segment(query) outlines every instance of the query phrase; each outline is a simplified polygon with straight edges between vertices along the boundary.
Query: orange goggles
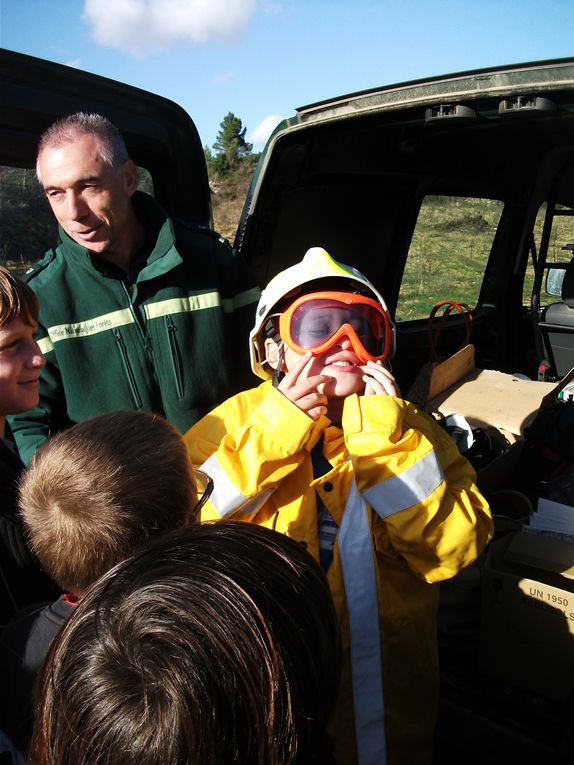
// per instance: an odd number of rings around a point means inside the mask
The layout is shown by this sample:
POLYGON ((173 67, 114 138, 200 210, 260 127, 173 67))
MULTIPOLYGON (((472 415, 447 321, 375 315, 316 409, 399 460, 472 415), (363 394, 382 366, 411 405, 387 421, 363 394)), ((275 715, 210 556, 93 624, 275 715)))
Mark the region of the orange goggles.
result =
POLYGON ((378 302, 363 295, 345 292, 329 292, 308 293, 294 301, 279 318, 279 331, 281 338, 291 349, 300 354, 310 351, 316 356, 335 346, 344 336, 349 340, 358 359, 362 362, 384 360, 390 352, 392 339, 392 330, 388 314, 378 302))

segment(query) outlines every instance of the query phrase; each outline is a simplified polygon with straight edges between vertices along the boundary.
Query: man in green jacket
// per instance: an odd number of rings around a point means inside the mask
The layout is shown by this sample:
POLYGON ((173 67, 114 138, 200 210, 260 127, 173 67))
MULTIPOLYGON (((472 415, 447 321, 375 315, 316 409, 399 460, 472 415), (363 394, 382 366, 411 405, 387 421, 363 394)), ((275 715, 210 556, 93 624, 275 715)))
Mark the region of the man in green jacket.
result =
POLYGON ((55 122, 40 139, 36 172, 59 224, 61 243, 25 276, 41 303, 39 343, 47 362, 41 377, 39 407, 9 421, 22 459, 27 463, 37 448, 54 432, 99 413, 122 409, 142 409, 161 413, 182 431, 231 394, 254 383, 242 357, 260 291, 242 261, 233 255, 226 241, 210 230, 174 222, 152 197, 137 191, 137 170, 116 127, 101 115, 78 113, 55 122))

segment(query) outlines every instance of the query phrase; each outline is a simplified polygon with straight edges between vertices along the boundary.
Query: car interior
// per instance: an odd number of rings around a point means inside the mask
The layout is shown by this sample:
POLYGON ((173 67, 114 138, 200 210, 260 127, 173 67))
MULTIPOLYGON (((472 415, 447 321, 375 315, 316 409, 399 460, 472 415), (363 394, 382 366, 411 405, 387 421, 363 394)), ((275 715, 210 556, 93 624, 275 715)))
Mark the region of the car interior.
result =
MULTIPOLYGON (((539 319, 543 305, 552 297, 545 294, 545 277, 551 266, 568 264, 570 257, 558 248, 568 243, 555 241, 561 234, 552 224, 572 210, 571 169, 566 170, 574 157, 574 90, 571 84, 542 98, 505 98, 500 94, 473 97, 466 109, 445 105, 374 111, 304 124, 305 109, 300 110, 302 126, 278 135, 259 177, 255 201, 247 200, 236 242, 264 284, 280 270, 302 256, 309 246, 322 245, 342 262, 350 262, 369 276, 381 291, 394 314, 405 288, 404 276, 420 211, 426 198, 497 200, 501 211, 472 294, 473 336, 479 367, 522 373, 535 380, 540 362, 549 355, 552 377, 558 377, 574 365, 574 354, 561 359, 560 372, 540 339, 539 319), (545 212, 544 236, 537 242, 536 225, 545 212)), ((433 305, 429 303, 424 311, 405 321, 398 318, 398 353, 393 365, 403 387, 407 387, 428 355, 427 319, 433 305)), ((450 315, 440 338, 445 355, 456 349, 462 334, 460 316, 450 315)), ((448 287, 446 279, 443 290, 429 296, 434 301, 463 299, 460 289, 448 287)), ((430 267, 439 267, 440 248, 430 267)))

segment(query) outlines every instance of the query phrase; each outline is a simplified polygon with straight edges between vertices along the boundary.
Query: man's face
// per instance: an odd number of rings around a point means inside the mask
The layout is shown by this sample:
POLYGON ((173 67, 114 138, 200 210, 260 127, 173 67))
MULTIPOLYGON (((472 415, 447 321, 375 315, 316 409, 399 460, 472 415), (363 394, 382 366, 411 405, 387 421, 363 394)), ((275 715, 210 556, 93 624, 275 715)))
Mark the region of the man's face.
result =
POLYGON ((26 324, 20 317, 14 319, 0 329, 0 411, 1 415, 21 413, 37 406, 39 395, 39 382, 40 370, 46 364, 35 337, 37 326, 26 324))
POLYGON ((128 222, 132 215, 131 198, 137 186, 137 170, 130 159, 119 168, 112 168, 100 158, 99 139, 86 133, 77 137, 74 141, 58 147, 46 147, 39 156, 39 167, 43 188, 57 220, 67 234, 76 242, 96 254, 114 253, 125 248, 129 230, 128 222))

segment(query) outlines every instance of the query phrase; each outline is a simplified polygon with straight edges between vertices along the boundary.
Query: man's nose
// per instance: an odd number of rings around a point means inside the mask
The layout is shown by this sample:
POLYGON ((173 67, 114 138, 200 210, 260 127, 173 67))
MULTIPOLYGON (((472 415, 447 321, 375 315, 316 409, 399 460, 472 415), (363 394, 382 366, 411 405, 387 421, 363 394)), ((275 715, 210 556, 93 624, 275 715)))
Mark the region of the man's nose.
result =
POLYGON ((79 194, 72 189, 68 194, 67 200, 68 212, 68 217, 71 219, 78 220, 85 216, 86 208, 85 202, 79 194))

